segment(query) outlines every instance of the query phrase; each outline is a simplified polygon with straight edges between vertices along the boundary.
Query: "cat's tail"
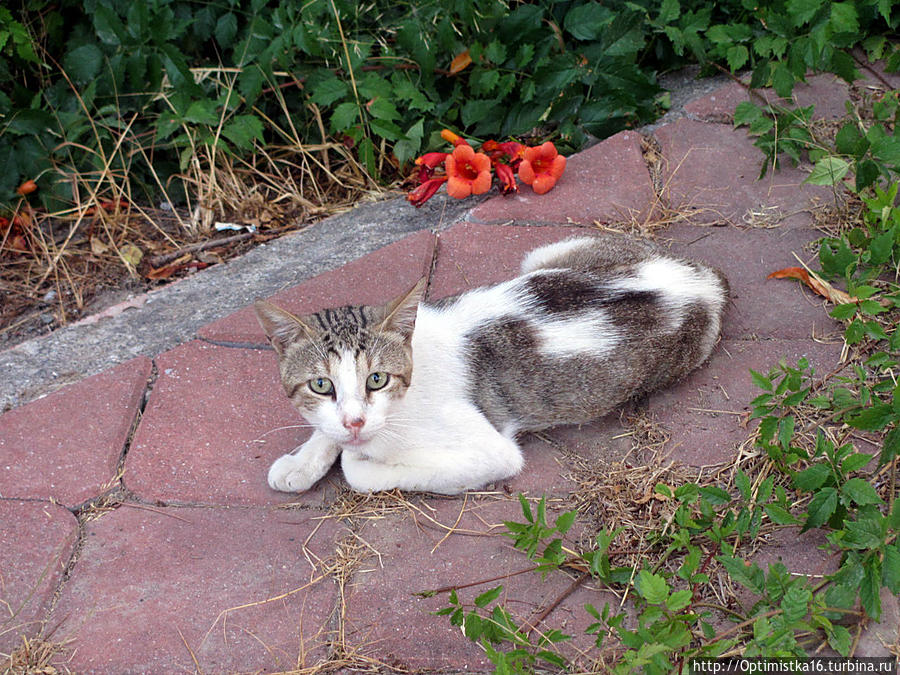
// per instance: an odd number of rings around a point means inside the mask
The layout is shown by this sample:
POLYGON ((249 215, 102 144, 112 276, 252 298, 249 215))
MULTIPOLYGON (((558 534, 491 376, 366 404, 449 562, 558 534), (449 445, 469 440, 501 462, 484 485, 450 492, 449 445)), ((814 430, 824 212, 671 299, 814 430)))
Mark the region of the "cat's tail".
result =
POLYGON ((570 269, 604 275, 626 265, 632 265, 658 253, 658 249, 649 242, 633 238, 615 235, 583 236, 570 238, 534 249, 524 259, 521 264, 521 270, 524 275, 541 269, 570 269))

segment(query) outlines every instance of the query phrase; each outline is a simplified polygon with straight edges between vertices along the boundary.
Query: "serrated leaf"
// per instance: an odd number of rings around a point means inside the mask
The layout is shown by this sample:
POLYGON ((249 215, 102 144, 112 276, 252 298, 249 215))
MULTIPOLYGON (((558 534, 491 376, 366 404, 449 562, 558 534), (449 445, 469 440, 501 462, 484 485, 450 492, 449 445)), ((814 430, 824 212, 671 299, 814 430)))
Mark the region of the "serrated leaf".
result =
POLYGON ((841 625, 831 625, 831 627, 826 633, 829 645, 840 655, 846 657, 848 656, 852 645, 852 638, 848 629, 841 625))
POLYGON ((239 148, 244 149, 252 149, 254 141, 263 142, 263 123, 255 115, 247 114, 237 116, 222 128, 222 134, 239 148))
POLYGON ((812 598, 812 594, 810 589, 803 587, 798 584, 793 584, 785 593, 780 606, 783 611, 785 622, 789 624, 794 623, 805 617, 809 610, 809 603, 812 598))
POLYGON ((103 62, 103 54, 95 44, 88 43, 67 52, 63 58, 63 67, 67 73, 74 81, 82 84, 90 81, 98 75, 103 62))
POLYGON ((879 547, 883 542, 883 534, 881 526, 879 522, 872 518, 862 518, 859 520, 845 523, 845 533, 841 540, 842 545, 847 548, 852 548, 860 550, 866 550, 879 547))
POLYGON ((669 588, 663 577, 652 573, 646 570, 641 570, 637 578, 636 584, 638 592, 649 604, 661 604, 666 601, 669 594, 669 588))
POLYGON ((692 593, 690 589, 683 589, 672 593, 665 601, 666 607, 673 612, 678 612, 689 606, 692 598, 692 593))
POLYGON ((763 507, 770 520, 777 525, 792 525, 799 524, 802 522, 795 517, 786 509, 775 504, 768 504, 763 507))
POLYGON ((329 106, 335 102, 345 98, 349 95, 349 88, 347 84, 335 76, 331 75, 323 78, 317 78, 313 81, 309 82, 310 95, 309 100, 314 103, 324 106, 329 106))
POLYGON ((794 486, 798 489, 806 491, 814 491, 821 487, 825 482, 831 473, 829 467, 823 463, 815 464, 800 472, 794 475, 794 486))
POLYGON ((850 167, 849 163, 839 157, 833 156, 829 156, 817 161, 809 176, 804 181, 804 183, 829 186, 835 184, 843 178, 848 172, 850 167))
POLYGON ((477 596, 474 600, 475 605, 480 608, 484 608, 499 597, 503 590, 503 586, 500 585, 477 596))
POLYGON ((725 568, 732 579, 757 594, 762 594, 765 590, 765 576, 756 563, 747 564, 744 560, 733 557, 720 556, 716 558, 725 568))
POLYGON ((824 3, 824 0, 788 0, 786 7, 794 26, 798 27, 808 22, 821 7, 824 3))
POLYGON ((882 580, 883 584, 895 595, 900 594, 900 551, 899 544, 895 543, 889 546, 884 549, 883 573, 882 580))
POLYGON ((841 493, 860 506, 874 504, 881 504, 882 500, 878 495, 873 486, 867 481, 862 478, 856 477, 847 481, 841 488, 841 493))
POLYGON ((846 422, 851 426, 855 428, 867 431, 879 431, 895 420, 897 415, 890 404, 874 404, 858 414, 847 419, 846 422))
POLYGON ((841 469, 845 474, 849 474, 859 470, 867 464, 872 459, 872 455, 861 453, 854 453, 844 458, 841 462, 841 469))
POLYGON ((556 528, 559 533, 564 534, 571 528, 575 521, 577 515, 577 511, 569 511, 561 515, 556 519, 555 524, 556 528))
POLYGON ((612 21, 614 16, 611 10, 597 2, 592 1, 574 7, 567 12, 563 23, 564 27, 576 40, 589 41, 596 40, 601 34, 604 28, 612 21))
POLYGON ((355 102, 345 102, 338 105, 334 110, 330 119, 331 129, 336 132, 346 131, 358 121, 359 109, 355 102))
POLYGON ((832 487, 823 488, 814 495, 807 508, 808 517, 802 529, 805 531, 812 528, 819 527, 828 521, 834 513, 837 506, 838 494, 836 489, 832 487))
POLYGON ((881 602, 880 597, 881 579, 882 573, 880 567, 880 562, 877 556, 869 559, 864 568, 864 573, 863 578, 860 584, 859 595, 862 606, 868 616, 874 620, 879 621, 881 613, 881 602))
POLYGON ((770 392, 774 390, 774 387, 771 379, 752 369, 750 369, 751 380, 756 387, 770 392))
POLYGON ((749 59, 749 52, 746 46, 740 44, 730 47, 726 52, 726 60, 731 71, 735 72, 744 66, 749 59))
POLYGON ((235 13, 231 12, 225 12, 217 21, 214 29, 214 33, 216 40, 223 49, 228 49, 233 45, 235 37, 237 33, 237 19, 235 13))

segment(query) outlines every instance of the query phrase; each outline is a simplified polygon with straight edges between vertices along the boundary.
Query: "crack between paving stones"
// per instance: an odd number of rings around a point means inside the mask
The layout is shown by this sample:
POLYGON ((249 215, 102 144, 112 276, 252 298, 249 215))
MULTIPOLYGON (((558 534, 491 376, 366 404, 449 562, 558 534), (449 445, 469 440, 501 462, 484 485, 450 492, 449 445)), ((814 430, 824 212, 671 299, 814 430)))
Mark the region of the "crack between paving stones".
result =
POLYGON ((270 344, 244 341, 236 341, 222 340, 200 336, 197 336, 197 340, 211 345, 229 348, 242 349, 269 351, 274 351, 270 344))
POLYGON ((648 172, 657 204, 664 208, 668 208, 668 201, 664 195, 663 167, 665 162, 661 144, 651 131, 640 136, 640 149, 643 161, 648 172))

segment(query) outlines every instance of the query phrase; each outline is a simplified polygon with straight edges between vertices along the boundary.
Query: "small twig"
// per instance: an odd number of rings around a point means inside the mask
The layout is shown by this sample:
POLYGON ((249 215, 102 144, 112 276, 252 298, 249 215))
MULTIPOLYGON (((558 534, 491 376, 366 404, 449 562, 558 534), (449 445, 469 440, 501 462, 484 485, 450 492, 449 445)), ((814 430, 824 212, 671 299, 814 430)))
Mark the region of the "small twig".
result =
POLYGON ((591 575, 587 572, 582 572, 572 582, 555 600, 548 605, 530 621, 531 627, 529 634, 534 631, 539 624, 551 613, 585 581, 591 575))
POLYGON ((223 238, 213 239, 188 245, 171 252, 150 257, 148 260, 150 266, 156 268, 167 264, 177 259, 187 253, 192 253, 249 239, 255 236, 256 232, 244 232, 223 238))
POLYGON ((495 582, 504 580, 519 575, 534 571, 536 566, 532 565, 527 568, 512 572, 492 578, 461 584, 445 586, 437 589, 417 592, 414 595, 425 598, 453 591, 495 582))

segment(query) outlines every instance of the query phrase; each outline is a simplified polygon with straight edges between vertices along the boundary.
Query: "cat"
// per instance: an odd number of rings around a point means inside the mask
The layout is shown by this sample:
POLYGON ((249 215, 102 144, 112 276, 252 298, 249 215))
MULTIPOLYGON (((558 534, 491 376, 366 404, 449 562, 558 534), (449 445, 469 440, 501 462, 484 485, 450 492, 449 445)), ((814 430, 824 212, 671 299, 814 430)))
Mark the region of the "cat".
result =
POLYGON ((535 249, 522 261, 520 277, 491 286, 478 288, 433 304, 424 304, 426 279, 384 306, 348 306, 299 317, 264 301, 254 303, 258 318, 278 356, 281 381, 290 400, 315 431, 303 445, 274 462, 267 477, 273 490, 305 492, 326 474, 338 457, 350 488, 363 492, 395 489, 455 494, 514 476, 523 468, 523 457, 515 437, 521 432, 596 420, 628 400, 673 383, 706 361, 719 337, 730 288, 724 276, 715 269, 668 255, 646 241, 625 237, 580 236, 535 249))

